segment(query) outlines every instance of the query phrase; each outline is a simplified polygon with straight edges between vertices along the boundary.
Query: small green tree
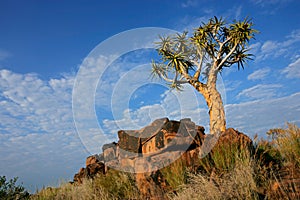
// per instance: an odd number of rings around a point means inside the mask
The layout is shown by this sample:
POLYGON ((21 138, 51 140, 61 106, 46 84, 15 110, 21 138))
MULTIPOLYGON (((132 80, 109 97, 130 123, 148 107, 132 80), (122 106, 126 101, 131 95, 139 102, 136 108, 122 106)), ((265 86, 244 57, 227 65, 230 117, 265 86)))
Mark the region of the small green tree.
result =
POLYGON ((18 178, 14 178, 7 181, 5 176, 0 176, 0 199, 7 200, 25 199, 29 199, 30 195, 25 189, 23 186, 17 185, 16 184, 18 178))
POLYGON ((252 59, 252 55, 247 53, 249 50, 249 43, 257 31, 252 28, 253 24, 249 19, 238 21, 228 24, 221 18, 213 17, 207 23, 203 23, 200 27, 196 29, 192 36, 188 37, 188 32, 164 37, 160 36, 160 41, 158 44, 158 53, 161 59, 157 62, 153 61, 152 66, 152 75, 157 76, 169 83, 169 87, 180 89, 183 84, 191 84, 198 92, 202 94, 209 108, 210 124, 210 134, 222 133, 226 128, 226 124, 225 113, 222 98, 216 86, 218 73, 224 69, 233 65, 237 64, 238 69, 243 68, 245 63, 250 59, 252 59))

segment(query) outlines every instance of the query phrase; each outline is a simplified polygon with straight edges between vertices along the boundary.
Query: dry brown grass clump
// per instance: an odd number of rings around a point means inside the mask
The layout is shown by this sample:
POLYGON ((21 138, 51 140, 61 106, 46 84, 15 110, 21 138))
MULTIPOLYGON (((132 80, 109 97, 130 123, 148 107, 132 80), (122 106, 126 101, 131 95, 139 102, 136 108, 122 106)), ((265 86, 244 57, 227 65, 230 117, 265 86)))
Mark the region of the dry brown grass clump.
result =
POLYGON ((99 175, 93 179, 89 179, 84 180, 82 184, 78 185, 67 183, 63 184, 57 188, 49 188, 43 189, 33 196, 32 197, 33 200, 103 200, 126 199, 137 199, 139 196, 131 175, 126 173, 110 170, 108 174, 104 175, 99 175))
POLYGON ((217 174, 213 172, 209 175, 205 175, 200 173, 196 174, 190 174, 190 178, 188 184, 182 186, 178 195, 174 196, 170 195, 176 200, 182 200, 197 199, 201 200, 236 199, 258 199, 257 188, 256 186, 254 169, 249 159, 247 164, 244 159, 242 162, 236 161, 235 167, 229 171, 225 171, 221 174, 217 174))

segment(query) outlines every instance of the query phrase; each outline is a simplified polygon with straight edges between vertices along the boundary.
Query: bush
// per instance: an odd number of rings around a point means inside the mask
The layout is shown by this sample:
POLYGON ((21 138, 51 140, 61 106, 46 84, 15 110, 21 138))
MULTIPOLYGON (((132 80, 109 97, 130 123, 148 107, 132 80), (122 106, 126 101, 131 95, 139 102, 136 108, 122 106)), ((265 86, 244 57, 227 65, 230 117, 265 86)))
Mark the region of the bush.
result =
POLYGON ((25 199, 29 199, 30 194, 27 192, 23 186, 17 185, 16 184, 18 178, 16 177, 12 179, 8 180, 7 181, 5 176, 0 176, 0 199, 6 200, 25 199))

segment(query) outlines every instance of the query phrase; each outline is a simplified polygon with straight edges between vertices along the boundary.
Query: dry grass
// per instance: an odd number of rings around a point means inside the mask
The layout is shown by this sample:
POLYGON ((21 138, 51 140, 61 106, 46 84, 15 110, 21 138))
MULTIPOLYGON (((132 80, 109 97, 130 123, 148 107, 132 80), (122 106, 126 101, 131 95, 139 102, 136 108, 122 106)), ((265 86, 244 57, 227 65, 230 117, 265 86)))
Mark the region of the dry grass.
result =
POLYGON ((125 173, 110 170, 110 172, 106 175, 100 175, 93 179, 88 180, 84 180, 82 184, 78 185, 67 183, 63 184, 57 188, 49 188, 43 189, 31 198, 34 200, 99 200, 128 199, 137 199, 139 196, 137 189, 130 175, 125 173))
POLYGON ((97 188, 94 187, 93 182, 92 180, 85 180, 82 185, 76 186, 66 183, 67 184, 63 184, 58 188, 49 188, 43 189, 37 194, 33 196, 32 195, 32 199, 37 200, 80 200, 78 199, 87 200, 97 200, 95 199, 107 200, 111 199, 109 194, 101 187, 97 188))
POLYGON ((255 151, 254 155, 240 149, 234 145, 223 145, 215 149, 214 153, 200 161, 200 173, 190 175, 189 183, 182 186, 177 195, 171 194, 169 198, 176 199, 203 199, 207 200, 220 199, 282 199, 300 199, 300 130, 295 124, 287 124, 287 129, 272 129, 267 133, 272 137, 271 141, 261 140, 255 145, 255 151))
MULTIPOLYGON (((189 173, 187 168, 182 160, 178 160, 169 166, 160 171, 168 184, 169 198, 175 200, 206 199, 204 200, 227 199, 241 199, 245 200, 250 199, 300 199, 300 129, 296 126, 292 124, 288 124, 286 129, 271 129, 268 133, 272 140, 261 140, 256 143, 254 153, 245 148, 242 148, 234 143, 230 144, 223 144, 214 149, 213 153, 203 159, 199 160, 199 171, 196 173, 189 173)), ((38 194, 31 197, 35 200, 57 200, 68 199, 72 200, 113 199, 141 199, 132 175, 112 170, 106 175, 100 175, 92 180, 85 180, 83 184, 79 185, 63 184, 58 188, 50 188, 41 190, 38 194)))
POLYGON ((275 146, 278 149, 285 160, 285 162, 292 163, 298 167, 300 167, 300 129, 295 124, 287 123, 287 128, 285 129, 272 129, 267 133, 271 135, 272 135, 275 146))
POLYGON ((181 191, 177 196, 171 195, 172 199, 179 200, 200 199, 198 200, 238 199, 258 199, 257 189, 255 181, 255 174, 250 162, 245 164, 245 161, 240 162, 236 160, 235 165, 232 170, 224 172, 223 174, 216 174, 213 172, 209 175, 204 175, 200 173, 195 175, 196 174, 190 174, 189 184, 182 186, 181 191))
POLYGON ((242 163, 248 163, 250 158, 251 158, 251 153, 249 149, 250 148, 245 147, 243 143, 233 142, 224 141, 221 143, 217 143, 217 145, 213 148, 212 152, 205 157, 200 160, 199 161, 199 167, 200 173, 204 173, 209 176, 212 172, 221 173, 230 171, 234 169, 235 169, 237 162, 242 163))

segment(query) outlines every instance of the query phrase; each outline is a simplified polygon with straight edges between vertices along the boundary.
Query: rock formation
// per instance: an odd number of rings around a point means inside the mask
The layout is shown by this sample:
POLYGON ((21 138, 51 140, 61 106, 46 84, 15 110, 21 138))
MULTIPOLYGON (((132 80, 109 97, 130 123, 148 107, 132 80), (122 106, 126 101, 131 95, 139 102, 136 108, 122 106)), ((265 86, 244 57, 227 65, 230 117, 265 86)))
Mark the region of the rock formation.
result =
MULTIPOLYGON (((208 144, 203 145, 203 142, 207 141, 209 137, 206 136, 204 127, 195 125, 190 119, 183 119, 179 121, 173 121, 166 118, 154 120, 154 122, 140 130, 122 130, 118 131, 119 142, 102 145, 103 154, 90 156, 86 160, 86 167, 81 169, 74 177, 74 182, 80 184, 84 178, 92 178, 98 173, 106 174, 107 170, 111 168, 132 173, 134 173, 136 184, 142 196, 147 197, 158 197, 155 199, 164 199, 163 188, 168 185, 159 170, 179 159, 183 160, 190 169, 197 169, 197 161, 204 150, 200 148, 208 144)), ((229 129, 221 135, 217 143, 227 140, 233 142, 237 142, 248 147, 252 146, 252 142, 249 137, 233 129, 229 129)))
POLYGON ((73 183, 81 184, 84 178, 92 178, 94 177, 99 173, 105 174, 105 166, 103 162, 103 158, 102 160, 101 157, 97 155, 95 155, 87 157, 86 162, 86 166, 85 168, 81 168, 78 173, 74 175, 73 183))

